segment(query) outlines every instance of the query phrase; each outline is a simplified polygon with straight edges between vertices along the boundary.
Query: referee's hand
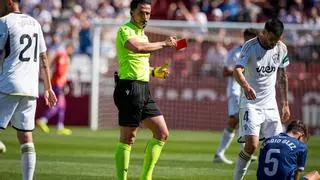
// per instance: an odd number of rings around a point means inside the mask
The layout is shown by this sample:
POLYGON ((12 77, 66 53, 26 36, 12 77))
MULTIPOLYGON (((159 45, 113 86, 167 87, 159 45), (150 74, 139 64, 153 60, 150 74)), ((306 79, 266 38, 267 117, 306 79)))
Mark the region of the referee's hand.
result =
POLYGON ((157 78, 164 79, 168 77, 169 73, 170 73, 168 68, 169 64, 170 63, 166 63, 164 64, 159 67, 155 67, 153 70, 153 71, 152 75, 157 78))
POLYGON ((165 41, 165 46, 168 47, 175 48, 177 46, 176 37, 174 36, 170 36, 172 37, 168 37, 165 41))

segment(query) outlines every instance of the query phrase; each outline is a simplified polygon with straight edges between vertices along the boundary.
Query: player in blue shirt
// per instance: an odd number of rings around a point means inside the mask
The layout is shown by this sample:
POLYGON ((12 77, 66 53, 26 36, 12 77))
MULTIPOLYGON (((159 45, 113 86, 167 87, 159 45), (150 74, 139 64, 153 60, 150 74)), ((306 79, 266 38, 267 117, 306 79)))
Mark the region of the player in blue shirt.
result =
POLYGON ((307 154, 307 146, 304 142, 308 136, 307 128, 302 121, 293 121, 288 125, 286 133, 280 133, 279 135, 268 138, 264 141, 262 145, 260 150, 259 163, 257 174, 257 179, 260 180, 281 179, 282 180, 298 180, 304 168, 306 162, 307 154))

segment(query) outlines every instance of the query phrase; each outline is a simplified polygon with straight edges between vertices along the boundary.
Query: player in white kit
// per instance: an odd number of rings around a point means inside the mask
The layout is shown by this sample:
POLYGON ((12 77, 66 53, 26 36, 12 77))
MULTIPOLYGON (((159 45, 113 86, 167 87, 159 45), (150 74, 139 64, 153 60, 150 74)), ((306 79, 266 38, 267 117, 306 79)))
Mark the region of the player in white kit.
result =
POLYGON ((56 98, 51 86, 49 68, 46 53, 46 46, 40 24, 34 19, 27 15, 21 14, 19 7, 20 0, 2 0, 0 3, 0 33, 0 128, 4 129, 8 126, 9 122, 13 128, 17 130, 17 136, 21 146, 22 180, 32 180, 35 168, 36 158, 35 149, 33 141, 32 132, 35 126, 35 122, 36 98, 38 97, 39 71, 41 68, 41 74, 44 81, 44 89, 45 87, 44 97, 47 105, 51 107, 56 104, 56 98))
POLYGON ((285 68, 289 63, 286 45, 282 42, 280 40, 284 27, 283 23, 277 19, 270 19, 265 24, 263 32, 259 34, 257 38, 252 39, 248 41, 243 45, 239 59, 236 64, 234 72, 234 76, 242 88, 242 92, 240 100, 239 121, 239 142, 245 142, 245 146, 243 150, 242 149, 237 160, 234 175, 234 180, 244 179, 243 178, 250 164, 251 157, 258 147, 259 143, 259 139, 267 138, 283 132, 281 121, 284 122, 288 120, 290 116, 290 113, 288 103, 288 82, 285 68), (275 87, 278 73, 278 79, 282 100, 282 115, 280 120, 276 99, 276 92, 275 87))
MULTIPOLYGON (((233 164, 233 162, 225 157, 224 153, 228 148, 232 141, 235 134, 235 130, 237 127, 238 123, 239 101, 241 92, 241 88, 237 81, 233 78, 233 71, 237 60, 239 59, 242 46, 242 44, 231 49, 228 54, 227 59, 227 63, 223 71, 223 76, 228 78, 227 92, 228 102, 228 126, 224 129, 222 138, 219 146, 214 156, 213 161, 216 162, 222 162, 228 164, 233 164)), ((257 30, 251 28, 247 28, 243 33, 244 41, 247 41, 257 36, 258 32, 257 30)))

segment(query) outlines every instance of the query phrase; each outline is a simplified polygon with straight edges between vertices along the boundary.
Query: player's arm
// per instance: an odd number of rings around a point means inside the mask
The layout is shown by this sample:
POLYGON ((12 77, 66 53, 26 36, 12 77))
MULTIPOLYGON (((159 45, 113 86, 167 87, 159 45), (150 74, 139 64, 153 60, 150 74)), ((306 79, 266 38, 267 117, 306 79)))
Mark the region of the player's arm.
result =
POLYGON ((0 19, 0 32, 4 32, 2 33, 0 33, 0 61, 4 60, 5 52, 5 46, 7 41, 7 37, 8 33, 6 32, 8 32, 7 27, 1 18, 0 19))
POLYGON ((50 72, 48 60, 46 53, 47 52, 43 52, 41 53, 40 54, 40 61, 41 77, 44 83, 44 88, 45 92, 44 96, 45 96, 46 105, 47 105, 50 107, 54 106, 56 104, 57 100, 55 95, 52 89, 52 87, 50 77, 50 72))
POLYGON ((283 42, 281 48, 284 55, 281 61, 281 63, 279 67, 277 72, 278 82, 279 87, 280 91, 281 98, 282 110, 281 118, 282 122, 286 122, 290 117, 290 113, 288 101, 288 79, 285 67, 288 66, 289 62, 289 59, 287 49, 283 42))
POLYGON ((295 173, 294 178, 294 180, 300 180, 300 178, 302 174, 303 171, 298 169, 295 173))
POLYGON ((233 59, 238 57, 235 57, 233 51, 234 53, 234 49, 232 49, 228 54, 226 58, 226 60, 227 64, 224 66, 223 71, 223 77, 226 77, 233 76, 234 68, 234 60, 236 59, 233 59))
POLYGON ((226 77, 233 76, 234 68, 229 67, 225 66, 223 70, 223 77, 226 77))
POLYGON ((285 68, 279 68, 278 71, 278 80, 280 91, 280 92, 282 99, 282 104, 286 106, 288 106, 288 79, 287 75, 286 70, 285 68))
POLYGON ((40 53, 40 63, 41 73, 41 77, 44 82, 44 86, 45 90, 53 89, 52 88, 50 77, 50 72, 48 60, 47 56, 45 52, 41 52, 43 53, 40 53))
POLYGON ((239 84, 243 89, 248 100, 254 100, 256 98, 256 94, 254 89, 250 86, 245 77, 243 73, 244 71, 244 67, 240 65, 236 65, 236 66, 233 73, 234 77, 239 84))
POLYGON ((126 48, 136 53, 150 53, 156 51, 165 47, 172 47, 170 48, 176 47, 176 38, 174 37, 170 37, 165 40, 165 41, 149 43, 150 42, 139 42, 139 40, 137 39, 131 39, 127 40, 124 46, 126 48))

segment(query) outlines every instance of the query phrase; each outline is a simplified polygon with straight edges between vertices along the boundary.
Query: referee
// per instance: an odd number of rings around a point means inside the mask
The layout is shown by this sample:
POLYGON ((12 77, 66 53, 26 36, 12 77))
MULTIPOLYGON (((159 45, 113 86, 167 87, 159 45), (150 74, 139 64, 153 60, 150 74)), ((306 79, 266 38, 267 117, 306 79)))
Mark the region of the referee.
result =
POLYGON ((146 145, 143 167, 140 180, 151 180, 153 170, 157 161, 160 157, 161 151, 169 134, 164 117, 153 99, 150 92, 148 84, 150 75, 159 78, 166 78, 168 74, 167 64, 160 67, 150 68, 149 63, 150 53, 167 47, 172 48, 176 48, 176 39, 172 37, 167 38, 165 41, 150 43, 144 32, 147 23, 150 18, 151 10, 151 0, 132 0, 130 5, 131 21, 124 24, 120 27, 117 33, 116 46, 119 68, 119 74, 115 75, 116 85, 114 93, 114 100, 119 112, 118 116, 120 128, 120 141, 117 145, 115 155, 117 178, 121 180, 127 179, 127 174, 129 165, 131 146, 134 143, 138 128, 141 122, 152 131, 153 137, 146 145))

